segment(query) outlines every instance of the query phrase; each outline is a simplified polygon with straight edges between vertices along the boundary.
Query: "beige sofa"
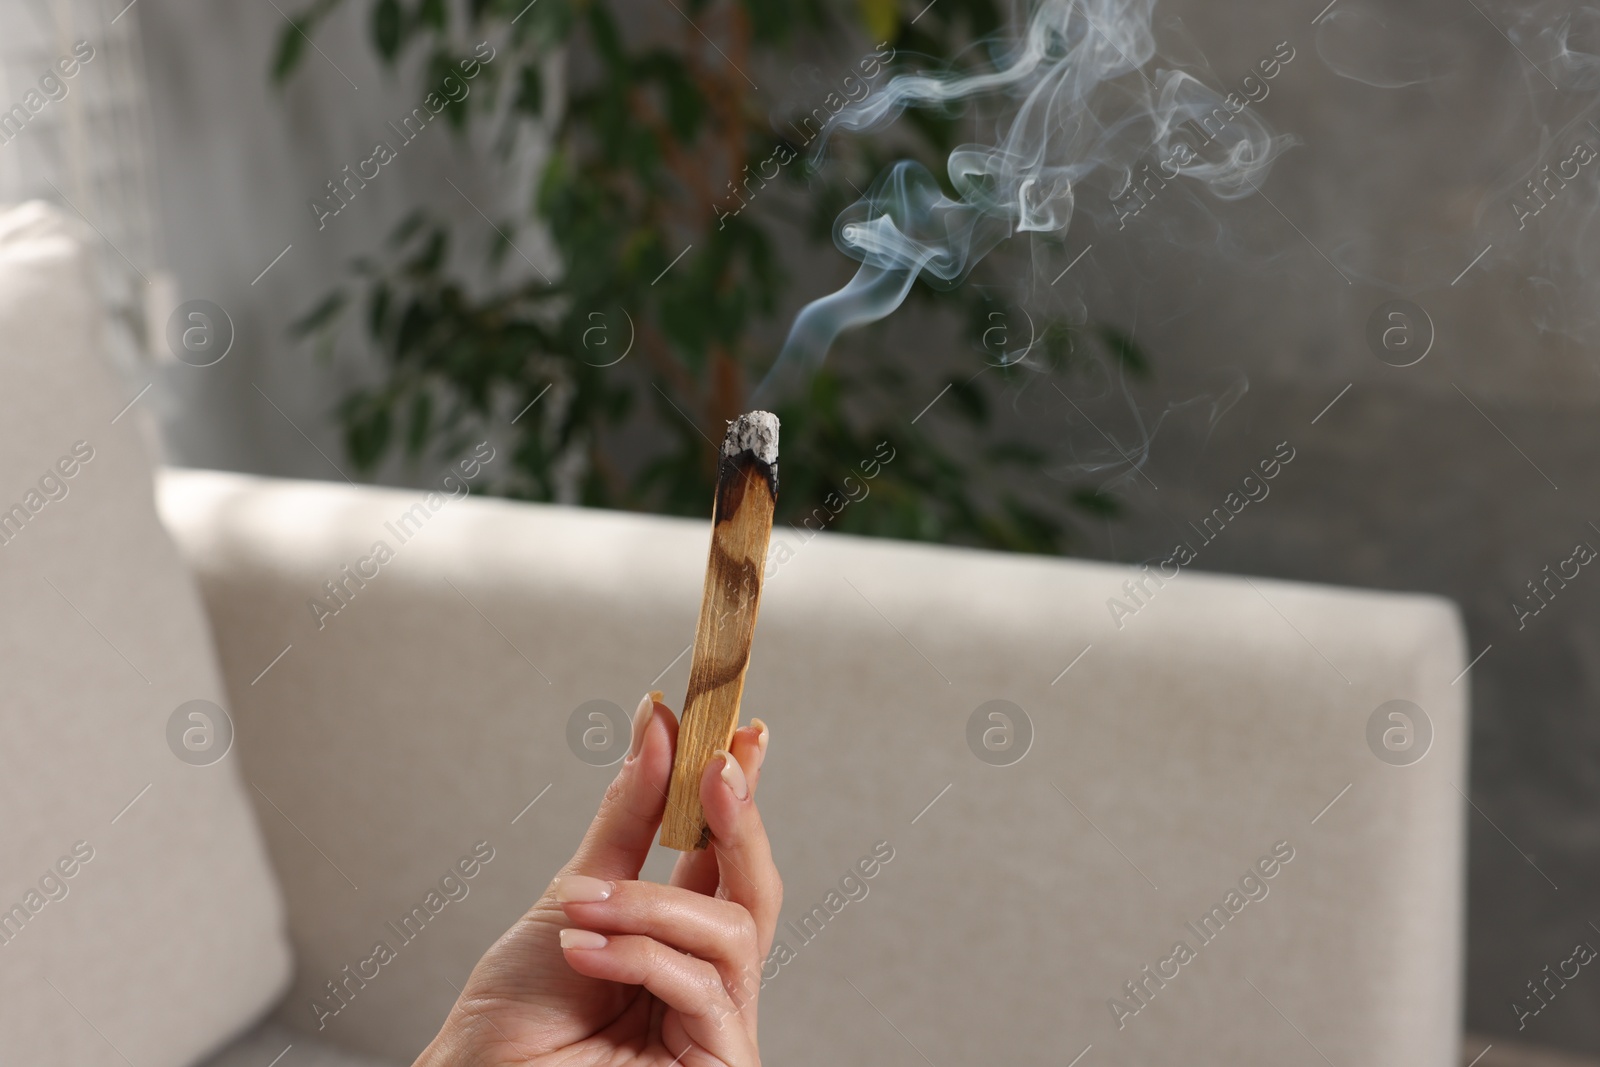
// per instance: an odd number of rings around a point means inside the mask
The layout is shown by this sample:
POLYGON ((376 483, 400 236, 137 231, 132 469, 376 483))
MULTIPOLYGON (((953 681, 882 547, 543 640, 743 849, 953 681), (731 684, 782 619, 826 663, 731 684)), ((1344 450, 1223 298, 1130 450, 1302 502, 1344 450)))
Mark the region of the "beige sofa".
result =
MULTIPOLYGON (((433 1032, 478 953, 520 913, 575 844, 627 741, 616 714, 653 686, 681 698, 708 535, 706 523, 454 497, 461 479, 428 493, 152 468, 128 388, 99 366, 81 247, 57 216, 31 206, 0 216, 1 508, 26 496, 79 439, 93 443, 64 497, 45 500, 0 547, 9 605, 7 744, 0 746, 5 901, 24 896, 81 839, 97 852, 0 953, 0 1060, 40 1065, 130 1061, 138 1067, 405 1064, 433 1032), (442 878, 466 855, 483 860, 471 881, 442 878), (397 958, 373 968, 380 940, 397 958)), ((1459 1063, 1468 662, 1456 609, 1436 599, 1191 573, 1159 580, 1129 567, 781 531, 790 550, 769 579, 744 706, 774 730, 761 801, 785 878, 784 961, 763 992, 763 1050, 770 1063, 1270 1066, 1287 1062, 1438 1067, 1459 1063), (873 852, 887 858, 871 881, 850 872, 873 852)))

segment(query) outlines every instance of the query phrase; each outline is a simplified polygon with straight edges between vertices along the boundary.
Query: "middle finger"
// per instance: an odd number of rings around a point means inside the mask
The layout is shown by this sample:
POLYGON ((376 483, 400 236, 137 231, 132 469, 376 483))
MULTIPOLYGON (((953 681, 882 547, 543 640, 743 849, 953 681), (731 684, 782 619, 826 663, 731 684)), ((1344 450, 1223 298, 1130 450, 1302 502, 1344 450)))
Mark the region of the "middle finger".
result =
MULTIPOLYGON (((680 854, 668 883, 710 896, 717 893, 720 877, 715 849, 709 847, 680 854)), ((749 726, 738 729, 730 746, 730 751, 744 770, 752 797, 758 786, 770 734, 765 722, 756 717, 749 726)))
POLYGON ((579 928, 606 934, 634 934, 650 937, 674 949, 713 963, 727 981, 747 972, 756 964, 758 940, 755 922, 747 910, 738 904, 679 887, 641 881, 606 881, 570 874, 556 881, 556 898, 570 921, 579 928))

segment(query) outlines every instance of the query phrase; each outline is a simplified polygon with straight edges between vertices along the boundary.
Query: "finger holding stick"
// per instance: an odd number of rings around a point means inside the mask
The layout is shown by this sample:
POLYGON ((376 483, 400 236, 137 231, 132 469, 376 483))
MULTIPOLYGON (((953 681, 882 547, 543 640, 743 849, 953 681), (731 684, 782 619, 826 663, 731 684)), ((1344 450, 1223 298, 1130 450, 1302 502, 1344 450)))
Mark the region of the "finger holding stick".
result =
POLYGON ((420 1067, 556 1067, 577 1062, 602 1062, 620 1067, 759 1067, 755 1003, 763 957, 773 940, 781 892, 769 849, 753 795, 765 748, 764 729, 754 726, 736 732, 732 749, 708 761, 699 796, 716 847, 686 855, 716 877, 728 870, 728 883, 703 892, 682 884, 660 885, 637 879, 661 820, 679 726, 673 712, 652 693, 640 702, 628 755, 575 855, 527 913, 479 961, 439 1034, 417 1062, 420 1067), (737 881, 732 862, 754 877, 737 881))
MULTIPOLYGON (((681 886, 708 895, 717 895, 721 883, 718 851, 713 840, 711 848, 685 852, 679 856, 670 879, 671 884, 681 886)), ((729 750, 744 770, 752 796, 757 792, 771 732, 761 719, 757 718, 737 730, 729 750)))
POLYGON ((685 885, 563 877, 555 892, 572 927, 562 932, 562 945, 568 962, 578 974, 642 986, 666 1005, 661 1032, 665 1047, 676 1056, 687 1049, 715 1056, 729 1065, 742 1065, 756 1047, 756 1008, 762 965, 773 941, 783 892, 754 796, 753 779, 758 777, 762 750, 757 728, 737 732, 748 766, 726 751, 708 763, 701 784, 701 801, 713 837, 711 849, 687 854, 681 862, 702 864, 698 877, 708 871, 721 879, 710 894, 685 885))

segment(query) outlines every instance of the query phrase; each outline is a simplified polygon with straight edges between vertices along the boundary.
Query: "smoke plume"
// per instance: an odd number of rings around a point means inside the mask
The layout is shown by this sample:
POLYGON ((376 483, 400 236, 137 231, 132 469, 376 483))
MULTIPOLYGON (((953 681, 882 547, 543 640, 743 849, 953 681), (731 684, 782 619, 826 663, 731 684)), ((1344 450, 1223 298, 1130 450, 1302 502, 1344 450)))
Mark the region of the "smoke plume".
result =
POLYGON ((946 167, 952 199, 924 166, 907 160, 891 166, 834 224, 837 248, 861 264, 850 283, 802 308, 760 393, 768 393, 803 379, 821 363, 839 332, 883 318, 899 307, 919 277, 934 287, 954 287, 1001 241, 1023 232, 1061 239, 1088 196, 1098 211, 1116 219, 1115 203, 1151 183, 1188 179, 1224 200, 1252 193, 1290 138, 1277 136, 1233 94, 1214 90, 1174 64, 1163 65, 1151 22, 1155 0, 1038 0, 1021 38, 1002 48, 993 70, 977 73, 919 73, 898 76, 834 117, 825 136, 870 133, 893 123, 908 107, 945 107, 981 99, 1005 103, 994 144, 964 144, 950 154, 946 167))

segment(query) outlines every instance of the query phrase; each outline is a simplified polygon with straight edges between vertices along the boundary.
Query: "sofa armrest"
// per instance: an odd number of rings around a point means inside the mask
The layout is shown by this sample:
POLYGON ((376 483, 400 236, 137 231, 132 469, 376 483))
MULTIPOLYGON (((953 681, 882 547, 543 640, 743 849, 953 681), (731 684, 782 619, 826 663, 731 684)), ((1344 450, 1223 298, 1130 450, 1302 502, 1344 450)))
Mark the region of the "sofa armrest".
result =
MULTIPOLYGON (((1066 1062, 1092 1043, 1094 1064, 1182 1062, 1196 1047, 1239 1067, 1273 1064, 1306 1039, 1335 1063, 1447 1067, 1459 1049, 1467 701, 1462 628, 1454 606, 1436 599, 1180 572, 1163 580, 1124 567, 781 531, 744 700, 774 728, 761 799, 787 889, 779 954, 764 972, 763 1051, 775 1062, 979 1062, 1066 1062), (1425 757, 1406 766, 1369 745, 1369 720, 1392 699, 1420 706, 1433 734, 1425 757), (876 850, 874 878, 856 873, 876 850)), ((431 1036, 477 955, 525 908, 576 844, 612 772, 575 754, 607 742, 606 704, 629 710, 653 686, 681 700, 710 529, 702 522, 191 471, 166 471, 160 485, 162 512, 200 578, 233 704, 239 752, 287 900, 300 969, 279 1018, 354 1048, 405 1060, 431 1036), (473 878, 445 878, 463 860, 473 878)))

